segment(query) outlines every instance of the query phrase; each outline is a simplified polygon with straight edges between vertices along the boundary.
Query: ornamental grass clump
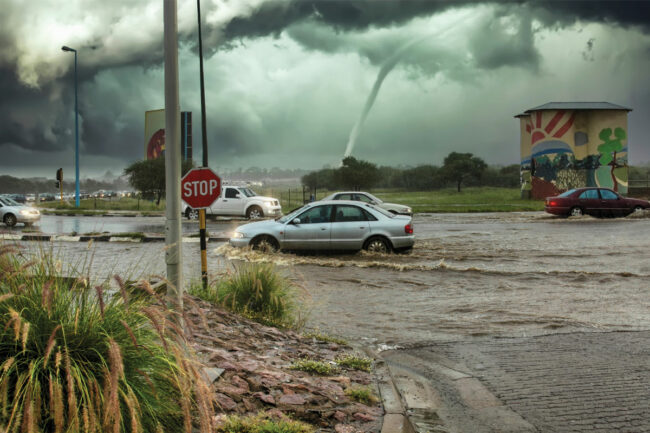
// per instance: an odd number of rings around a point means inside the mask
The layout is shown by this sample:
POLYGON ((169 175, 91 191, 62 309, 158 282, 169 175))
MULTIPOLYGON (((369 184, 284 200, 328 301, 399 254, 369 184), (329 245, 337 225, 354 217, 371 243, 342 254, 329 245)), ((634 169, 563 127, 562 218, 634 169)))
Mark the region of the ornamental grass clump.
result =
POLYGON ((297 328, 303 324, 299 314, 297 300, 298 293, 295 286, 287 279, 280 275, 272 264, 264 263, 254 263, 242 266, 235 272, 225 276, 216 284, 205 289, 197 286, 191 288, 190 293, 208 301, 217 303, 234 312, 268 325, 291 328, 297 328))
POLYGON ((146 281, 129 290, 119 277, 115 277, 116 289, 110 290, 104 285, 89 289, 86 279, 64 278, 58 274, 53 259, 45 253, 37 261, 29 263, 15 252, 0 245, 0 432, 112 432, 191 432, 194 427, 203 432, 212 431, 213 398, 208 385, 201 378, 200 365, 189 355, 175 316, 171 314, 146 281), (137 290, 145 292, 147 296, 129 296, 127 292, 137 290))

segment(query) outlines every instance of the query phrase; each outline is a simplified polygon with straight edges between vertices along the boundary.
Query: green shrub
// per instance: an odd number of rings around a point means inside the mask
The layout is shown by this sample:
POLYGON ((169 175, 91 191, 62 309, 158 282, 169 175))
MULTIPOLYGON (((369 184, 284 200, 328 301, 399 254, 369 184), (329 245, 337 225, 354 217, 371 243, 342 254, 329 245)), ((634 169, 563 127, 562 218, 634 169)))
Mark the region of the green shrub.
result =
POLYGON ((315 428, 302 422, 288 419, 281 419, 265 413, 260 414, 243 418, 236 415, 229 416, 221 426, 217 428, 217 433, 313 433, 315 428))
POLYGON ((368 405, 376 403, 378 401, 377 398, 369 387, 350 387, 344 391, 347 396, 351 399, 358 402, 368 405))
POLYGON ((26 263, 5 247, 0 246, 0 367, 0 431, 7 432, 190 432, 193 426, 200 426, 202 431, 209 431, 214 400, 207 384, 201 380, 199 365, 189 356, 173 316, 145 282, 139 288, 149 294, 147 301, 128 295, 125 285, 119 277, 114 278, 119 289, 116 294, 108 294, 106 285, 88 289, 86 279, 65 278, 57 274, 55 261, 45 253, 33 263, 26 263))
POLYGON ((353 369, 358 370, 369 372, 371 371, 372 360, 371 359, 350 354, 346 354, 338 357, 334 361, 340 366, 353 369))
POLYGON ((337 373, 338 369, 336 366, 326 362, 312 360, 306 359, 302 359, 294 362, 290 367, 292 370, 296 370, 303 371, 320 375, 332 375, 337 373))
POLYGON ((318 341, 328 343, 334 343, 340 345, 347 346, 348 342, 344 339, 328 335, 317 330, 316 331, 305 333, 304 332, 303 337, 308 338, 312 338, 318 341))
POLYGON ((255 263, 242 266, 234 273, 226 276, 216 283, 204 288, 200 283, 192 285, 189 292, 193 295, 210 302, 218 303, 232 311, 268 325, 283 327, 299 327, 303 324, 298 309, 297 298, 298 294, 296 289, 290 281, 280 275, 272 264, 262 263, 255 263))

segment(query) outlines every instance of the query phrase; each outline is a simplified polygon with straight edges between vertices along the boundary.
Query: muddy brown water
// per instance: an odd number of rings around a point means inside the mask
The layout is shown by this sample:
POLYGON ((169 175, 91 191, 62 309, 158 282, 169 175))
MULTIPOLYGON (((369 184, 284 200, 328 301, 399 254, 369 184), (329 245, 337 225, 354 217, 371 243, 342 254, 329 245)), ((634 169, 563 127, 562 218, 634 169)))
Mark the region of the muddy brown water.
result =
MULTIPOLYGON (((417 242, 410 254, 371 254, 365 253, 328 255, 316 254, 264 254, 233 248, 225 244, 209 244, 209 267, 213 274, 250 262, 273 262, 297 284, 309 310, 308 326, 382 348, 426 343, 433 340, 462 338, 479 335, 528 335, 585 330, 623 330, 650 329, 650 211, 618 219, 600 219, 585 217, 562 219, 535 212, 522 213, 417 215, 414 219, 417 242)), ((95 278, 102 278, 117 273, 133 276, 164 273, 164 244, 96 244, 88 250, 84 243, 60 243, 54 247, 65 269, 87 267, 95 278), (91 249, 93 261, 89 266, 86 262, 91 249)), ((188 281, 200 276, 198 244, 184 244, 184 275, 188 281)), ((29 252, 43 247, 43 243, 22 243, 29 252)))

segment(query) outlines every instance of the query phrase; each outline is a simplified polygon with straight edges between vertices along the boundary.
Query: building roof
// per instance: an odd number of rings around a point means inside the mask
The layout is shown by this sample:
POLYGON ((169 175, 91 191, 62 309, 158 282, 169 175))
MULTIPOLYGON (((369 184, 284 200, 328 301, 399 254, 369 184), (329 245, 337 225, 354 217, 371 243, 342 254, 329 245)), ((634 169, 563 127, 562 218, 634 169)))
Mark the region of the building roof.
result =
POLYGON ((632 109, 630 108, 607 102, 550 102, 530 109, 514 117, 525 115, 535 111, 548 110, 619 110, 632 111, 632 109))

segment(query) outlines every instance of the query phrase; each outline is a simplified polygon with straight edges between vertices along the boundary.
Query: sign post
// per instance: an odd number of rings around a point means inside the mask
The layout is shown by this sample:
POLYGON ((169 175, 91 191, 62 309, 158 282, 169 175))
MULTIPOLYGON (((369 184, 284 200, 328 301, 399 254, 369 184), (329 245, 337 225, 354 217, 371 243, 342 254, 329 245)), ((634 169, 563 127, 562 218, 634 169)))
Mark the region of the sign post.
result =
POLYGON ((200 219, 200 238, 202 278, 204 287, 207 287, 207 244, 206 237, 205 208, 210 207, 215 200, 221 195, 221 178, 209 168, 203 167, 190 170, 181 180, 181 197, 186 204, 194 209, 200 209, 199 217, 200 219))

